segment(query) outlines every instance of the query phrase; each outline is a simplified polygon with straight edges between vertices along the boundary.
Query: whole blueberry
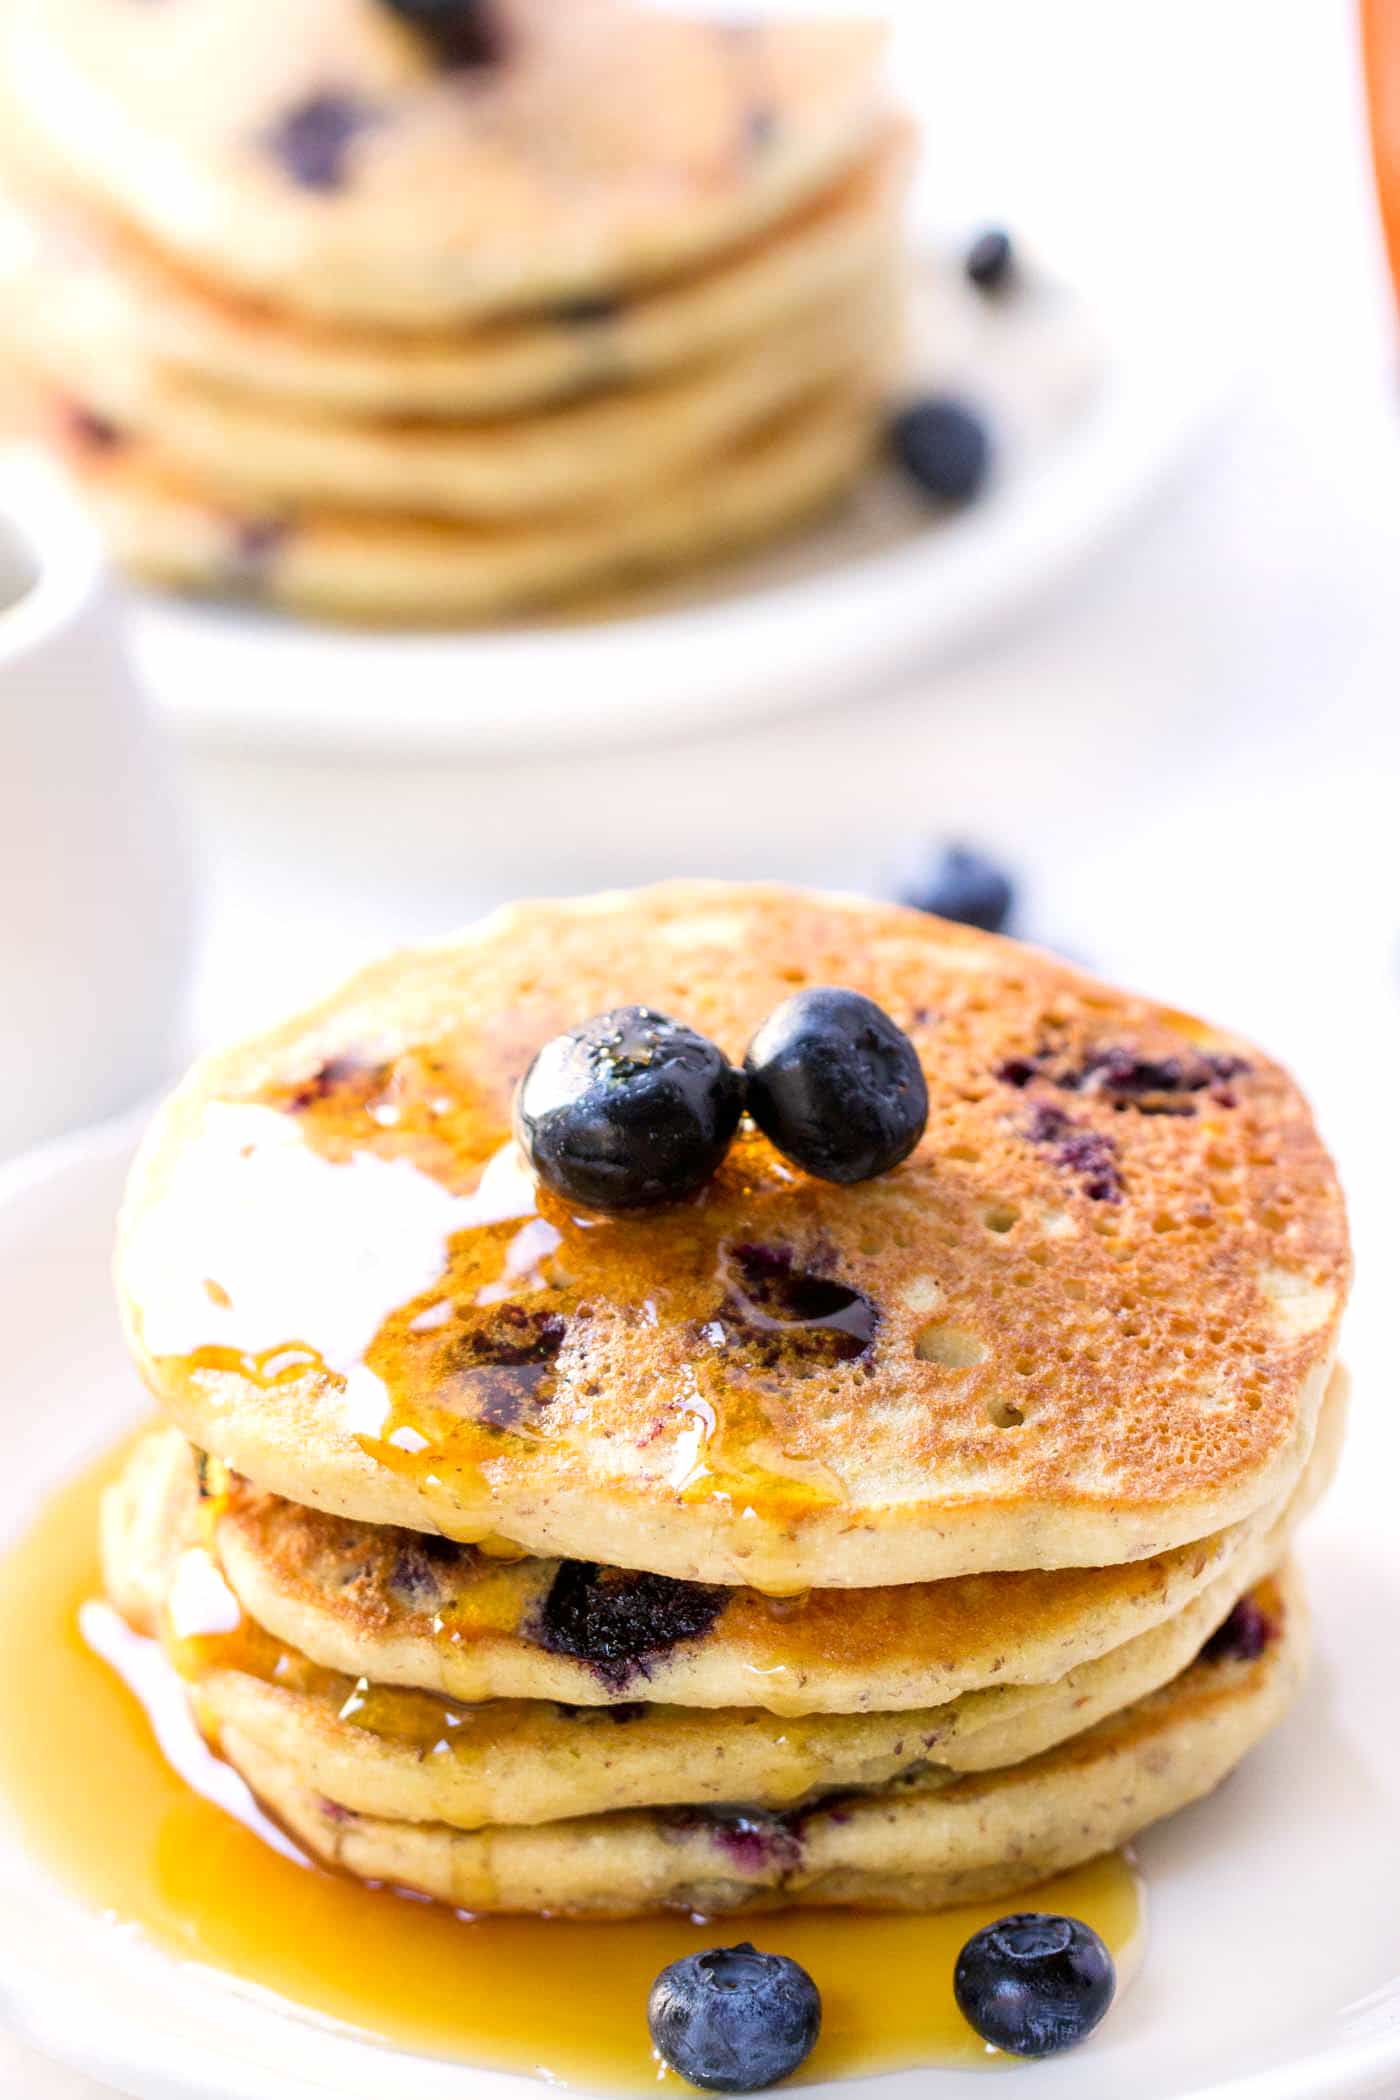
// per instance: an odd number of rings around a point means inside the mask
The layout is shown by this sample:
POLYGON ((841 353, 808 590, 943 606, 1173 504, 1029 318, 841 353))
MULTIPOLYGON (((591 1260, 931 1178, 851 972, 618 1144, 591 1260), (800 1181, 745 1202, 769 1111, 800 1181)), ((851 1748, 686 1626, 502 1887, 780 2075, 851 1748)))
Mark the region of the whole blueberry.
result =
POLYGON ((612 1009, 549 1041, 535 1057, 516 1092, 515 1133, 540 1180, 572 1203, 608 1214, 677 1200, 695 1191, 713 1176, 732 1139, 743 1105, 743 1080, 715 1045, 694 1031, 644 1006, 612 1009))
POLYGON ((653 2044, 665 2063, 694 2086, 721 2092, 749 2092, 768 2087, 794 2072, 809 2055, 821 2030, 821 1997, 809 1973, 788 1957, 761 1952, 748 1942, 681 1958, 663 1969, 653 1985, 648 2004, 648 2023, 653 2044))
POLYGON ((918 909, 989 932, 1000 932, 1008 922, 1015 899, 1012 882, 1000 867, 976 849, 961 843, 943 847, 925 873, 902 893, 902 901, 918 909))
POLYGON ((983 230, 971 243, 964 258, 964 269, 968 280, 980 290, 995 291, 1004 288, 1015 274, 1015 252, 1009 235, 1003 228, 994 227, 983 230))
POLYGON ((813 1176, 842 1184, 863 1181, 892 1169, 914 1149, 923 1133, 928 1115, 927 1087, 914 1045, 882 1009, 864 995, 845 989, 813 988, 794 993, 769 1016, 750 1043, 745 1062, 749 1110, 757 1124, 778 1150, 813 1176))
POLYGON ((910 404, 892 420, 888 439, 895 459, 921 491, 944 504, 961 504, 975 497, 985 481, 991 462, 991 442, 986 423, 971 408, 949 396, 930 396, 910 404))
POLYGON ((383 0, 391 11, 428 39, 445 65, 467 67, 493 63, 502 56, 503 40, 497 13, 497 0, 383 0))
POLYGON ((997 2048, 1024 2057, 1044 2057, 1080 2043, 1098 2025, 1112 2002, 1117 1981, 1112 1957, 1099 1935, 1080 1921, 1055 1914, 1029 1913, 1007 1916, 973 1935, 958 1957, 954 1974, 955 1997, 963 2014, 980 2036, 997 2048))

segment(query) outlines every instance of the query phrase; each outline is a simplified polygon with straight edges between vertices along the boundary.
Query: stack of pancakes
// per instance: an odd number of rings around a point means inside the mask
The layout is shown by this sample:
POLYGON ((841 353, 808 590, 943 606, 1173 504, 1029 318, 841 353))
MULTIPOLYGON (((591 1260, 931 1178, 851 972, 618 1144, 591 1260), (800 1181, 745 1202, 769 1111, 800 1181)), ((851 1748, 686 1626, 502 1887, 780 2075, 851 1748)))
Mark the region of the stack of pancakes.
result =
POLYGON ((292 20, 259 0, 182 0, 178 7, 111 6, 111 0, 10 0, 0 19, 0 69, 13 200, 3 248, 4 336, 46 395, 51 430, 134 571, 173 585, 241 592, 348 617, 413 619, 480 617, 718 553, 772 535, 848 486, 869 457, 899 336, 899 220, 909 153, 879 80, 880 33, 868 23, 699 23, 622 0, 463 0, 456 43, 417 33, 390 0, 299 0, 292 20))
POLYGON ((1114 1845, 1214 1786, 1281 1714, 1302 1673, 1307 1633, 1287 1543, 1333 1468, 1345 1403, 1333 1352, 1349 1274, 1345 1216, 1332 1168, 1293 1082, 1258 1051, 1191 1018, 1101 986, 1049 957, 909 911, 766 888, 682 884, 504 912, 469 934, 372 967, 317 1011, 201 1066, 166 1108, 134 1171, 121 1234, 119 1281, 135 1359, 171 1421, 141 1444, 105 1509, 105 1562, 115 1603, 166 1647, 208 1736, 272 1813, 316 1856, 467 1909, 609 1914, 846 1903, 923 1908, 1013 1892, 1114 1845), (704 1030, 734 1059, 779 1000, 801 983, 850 985, 877 1000, 917 1044, 932 1099, 927 1135, 904 1165, 856 1188, 809 1180, 748 1127, 702 1196, 638 1218, 580 1216, 533 1184, 509 1139, 512 1087, 542 1042, 604 1008, 642 1001, 704 1030))

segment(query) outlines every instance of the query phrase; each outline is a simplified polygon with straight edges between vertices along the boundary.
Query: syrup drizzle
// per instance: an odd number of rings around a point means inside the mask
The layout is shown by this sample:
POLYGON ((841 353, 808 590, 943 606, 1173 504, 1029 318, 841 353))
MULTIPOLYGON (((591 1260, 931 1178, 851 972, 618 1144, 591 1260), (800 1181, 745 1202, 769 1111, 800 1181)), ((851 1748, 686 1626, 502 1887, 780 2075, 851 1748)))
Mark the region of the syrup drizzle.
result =
MULTIPOLYGON (((758 1187, 786 1191, 792 1177, 741 1135, 714 1190, 661 1223, 581 1217, 538 1190, 511 1142, 481 1160, 453 1149, 462 1106, 449 1096, 397 1100, 398 1066, 339 1070, 287 1101, 213 1102, 174 1165, 160 1204, 141 1219, 127 1256, 127 1285, 141 1309, 142 1346, 176 1385, 232 1373, 263 1390, 294 1386, 354 1437, 368 1457, 414 1484, 424 1507, 455 1539, 496 1539, 492 1479, 501 1469, 517 1487, 540 1457, 588 1429, 590 1328, 610 1316, 672 1331, 641 1464, 690 1502, 719 1502, 782 1522, 843 1503, 846 1489, 830 1462, 804 1450, 804 1411, 785 1404, 792 1382, 858 1363, 876 1344, 880 1310, 851 1283, 810 1269, 787 1239, 752 1245, 738 1228, 758 1187), (653 1295, 637 1299, 638 1232, 666 1235, 665 1258, 646 1261, 653 1295)), ((781 1595, 791 1586, 778 1566, 765 1578, 760 1545, 745 1580, 781 1595)))
MULTIPOLYGON (((682 1953, 749 1936, 804 1963, 824 1992, 824 2034, 802 2077, 808 2081, 922 2065, 987 2063, 989 2054, 960 2019, 951 1995, 952 1962, 967 1935, 1008 1907, 988 1904, 931 1917, 829 1912, 722 1919, 707 1925, 672 1919, 603 1924, 519 1919, 465 1920, 442 1908, 358 1884, 310 1862, 260 1811, 241 1781, 209 1751, 188 1717, 182 1682, 158 1651, 99 1604, 95 1546, 98 1497, 130 1448, 125 1445, 51 1499, 28 1536, 0 1565, 0 1663, 13 1696, 0 1742, 0 1778, 34 1850, 87 1907, 139 1932, 164 1953, 212 1967, 401 2048, 604 2091, 638 2091, 662 2082, 688 2090, 653 2061, 644 2023, 645 1997, 657 1969, 682 1953)), ((1141 1888, 1129 1864, 1117 1854, 1057 1879, 1027 1901, 1085 1918, 1108 1940, 1125 1981, 1138 1963, 1142 1933, 1141 1888)), ((213 1598, 203 1595, 193 1619, 208 1618, 213 1598)))

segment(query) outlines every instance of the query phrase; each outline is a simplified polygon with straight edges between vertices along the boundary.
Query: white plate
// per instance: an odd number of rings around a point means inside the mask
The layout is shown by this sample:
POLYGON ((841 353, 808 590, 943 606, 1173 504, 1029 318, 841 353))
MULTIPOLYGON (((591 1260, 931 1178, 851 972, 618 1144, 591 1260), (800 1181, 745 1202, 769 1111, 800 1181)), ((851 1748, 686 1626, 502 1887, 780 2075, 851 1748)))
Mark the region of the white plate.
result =
MULTIPOLYGON (((1301 1708, 1220 1793, 1143 1842, 1151 1916, 1145 1970, 1090 2045, 1064 2059, 1005 2074, 1040 2100, 1388 2100, 1400 2093, 1400 1924, 1394 1871, 1400 1848, 1400 1673, 1393 1667, 1400 1600, 1393 1522, 1396 1439, 1388 1364, 1377 1360, 1372 1392, 1361 1364, 1352 1444, 1335 1497, 1314 1526, 1305 1550, 1321 1656, 1301 1708)), ((144 2100, 530 2100, 531 2082, 393 2053, 151 1950, 110 1922, 79 1912, 26 1853, 12 1814, 0 1800, 0 1986, 5 2014, 52 2054, 144 2100)), ((12 1535, 48 1486, 101 1446, 138 1403, 118 1340, 107 1277, 110 1234, 131 1135, 118 1130, 75 1141, 0 1176, 0 1529, 12 1535)), ((880 2100, 988 2100, 985 2074, 916 2072, 880 2081, 880 2100)), ((874 2080, 845 2085, 841 2100, 876 2100, 874 2080)))
POLYGON ((666 736, 869 691, 917 661, 926 664, 1007 619, 1109 540, 1152 491, 1222 392, 1230 367, 1221 299, 1207 288, 1195 258, 1185 294, 1174 240, 1112 251, 1099 274, 988 301, 965 288, 951 260, 927 272, 919 377, 985 405, 999 442, 998 468, 980 501, 953 516, 934 516, 890 470, 876 474, 841 516, 779 549, 650 596, 644 608, 567 623, 522 623, 469 633, 373 633, 139 591, 133 599, 133 636, 140 670, 178 728, 202 744, 375 754, 503 754, 666 736))

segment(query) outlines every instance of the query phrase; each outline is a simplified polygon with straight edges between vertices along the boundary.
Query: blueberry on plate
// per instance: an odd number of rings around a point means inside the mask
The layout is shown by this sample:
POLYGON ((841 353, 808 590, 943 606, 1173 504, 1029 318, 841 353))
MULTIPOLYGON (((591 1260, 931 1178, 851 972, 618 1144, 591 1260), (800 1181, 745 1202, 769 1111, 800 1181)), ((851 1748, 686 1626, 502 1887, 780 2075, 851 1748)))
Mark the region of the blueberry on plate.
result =
POLYGON ((502 35, 496 15, 496 0, 384 0, 390 11, 427 38, 446 65, 466 67, 494 63, 502 54, 502 35))
POLYGON ((654 2047, 665 2063, 694 2086, 729 2093, 758 2091, 792 2074, 810 2054, 821 2029, 821 1998, 812 1977, 791 1958, 762 1952, 748 1943, 687 1956, 663 1968, 653 1985, 648 2004, 648 2023, 654 2047))
POLYGON ((965 504, 978 494, 990 468, 992 449, 987 424, 971 408, 950 396, 928 396, 905 407, 891 422, 888 439, 895 460, 923 493, 945 504, 965 504))
POLYGON ((714 1044, 689 1028, 641 1005, 612 1009, 549 1041, 536 1055, 518 1088, 515 1106, 516 1137, 540 1180, 568 1201, 605 1213, 628 1211, 685 1198, 711 1178, 726 1153, 743 1107, 743 1080, 714 1044))
POLYGON ((1015 899, 1013 885, 1003 869, 979 851, 965 844, 952 844, 942 848, 923 876, 903 891, 901 901, 913 907, 986 932, 1000 932, 1008 922, 1015 899))
POLYGON ((990 292, 1003 289, 1015 274, 1016 262, 1015 251, 1009 234, 999 226, 984 229, 973 241, 964 256, 964 271, 969 281, 980 290, 990 292))
POLYGON ((745 1062, 749 1110, 755 1122, 779 1151, 811 1175, 840 1184, 864 1181, 892 1169, 914 1149, 923 1133, 928 1115, 927 1087, 914 1044, 879 1006, 859 993, 846 989, 810 988, 791 995, 769 1016, 750 1043, 745 1062))
POLYGON ((1004 1917, 973 1935, 963 1948, 954 1969, 954 1991, 961 2012, 978 2034, 994 2047, 1019 2056, 1037 2058, 1057 2053, 1085 2039, 1101 2021, 1112 2001, 1117 1981, 1112 1957, 1099 1935, 1080 1921, 1056 1914, 1026 1913, 1004 1917))

